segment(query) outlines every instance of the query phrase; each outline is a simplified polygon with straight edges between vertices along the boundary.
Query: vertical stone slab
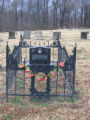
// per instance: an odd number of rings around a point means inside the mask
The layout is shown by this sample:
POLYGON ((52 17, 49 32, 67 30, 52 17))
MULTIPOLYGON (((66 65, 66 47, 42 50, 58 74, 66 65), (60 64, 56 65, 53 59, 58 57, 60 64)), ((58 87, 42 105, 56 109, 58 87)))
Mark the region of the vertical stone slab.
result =
POLYGON ((36 31, 34 32, 35 40, 43 40, 42 31, 36 31))
POLYGON ((10 31, 9 34, 9 38, 7 39, 16 39, 15 34, 15 32, 14 31, 10 31))
POLYGON ((87 36, 89 32, 81 32, 81 39, 87 39, 87 36))
POLYGON ((28 30, 24 30, 23 38, 26 39, 30 39, 31 32, 28 30))
POLYGON ((0 38, 0 42, 3 42, 3 39, 0 38))
POLYGON ((57 38, 58 33, 60 38, 61 38, 61 32, 53 32, 53 39, 56 40, 57 38))
POLYGON ((2 68, 2 64, 0 62, 0 70, 2 68))

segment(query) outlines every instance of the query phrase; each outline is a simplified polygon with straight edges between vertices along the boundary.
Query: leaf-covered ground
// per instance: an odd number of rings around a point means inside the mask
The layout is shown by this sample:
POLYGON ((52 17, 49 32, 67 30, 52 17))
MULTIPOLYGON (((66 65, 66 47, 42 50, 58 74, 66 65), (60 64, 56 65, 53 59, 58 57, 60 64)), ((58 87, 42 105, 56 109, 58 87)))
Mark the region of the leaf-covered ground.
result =
MULTIPOLYGON (((63 98, 58 98, 57 100, 54 98, 52 98, 48 101, 39 101, 38 99, 30 100, 27 98, 23 99, 22 97, 18 97, 15 99, 11 97, 8 103, 5 100, 5 56, 6 56, 5 52, 5 48, 6 42, 8 38, 8 34, 6 33, 0 33, 0 37, 4 39, 4 43, 0 43, 1 47, 0 48, 0 62, 2 63, 3 67, 2 71, 0 71, 0 94, 1 92, 0 99, 0 120, 90 120, 90 32, 87 40, 81 40, 80 37, 80 32, 86 30, 58 30, 56 31, 61 31, 62 35, 61 36, 61 43, 66 46, 68 53, 71 53, 75 43, 77 43, 77 58, 76 77, 76 93, 77 93, 73 102, 69 99, 65 101, 64 100, 63 98)), ((18 44, 19 36, 20 33, 19 32, 16 40, 9 40, 9 44, 12 49, 13 47, 13 45, 18 44)), ((43 33, 46 39, 52 39, 52 34, 51 36, 50 31, 43 31, 43 33)), ((31 39, 33 39, 33 35, 32 33, 31 39)), ((46 44, 48 44, 46 40, 46 44)))

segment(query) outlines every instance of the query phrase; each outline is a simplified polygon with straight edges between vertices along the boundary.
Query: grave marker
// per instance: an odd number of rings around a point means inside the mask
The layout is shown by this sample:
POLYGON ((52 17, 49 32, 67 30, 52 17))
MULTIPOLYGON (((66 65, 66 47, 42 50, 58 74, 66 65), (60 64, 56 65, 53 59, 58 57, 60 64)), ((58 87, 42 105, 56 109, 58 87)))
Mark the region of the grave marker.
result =
MULTIPOLYGON (((37 73, 41 72, 46 74, 47 75, 50 71, 50 59, 51 49, 47 47, 33 47, 31 48, 30 49, 30 67, 32 71, 32 73, 37 73)), ((34 77, 32 78, 31 79, 31 90, 30 88, 31 93, 33 96, 36 95, 40 98, 40 96, 44 96, 47 95, 47 98, 49 96, 50 92, 50 77, 47 77, 47 81, 46 88, 45 92, 41 91, 38 91, 35 87, 35 77, 34 77)))
POLYGON ((89 32, 81 32, 81 39, 87 39, 87 36, 89 32))
POLYGON ((10 31, 9 34, 9 38, 7 39, 16 39, 15 34, 15 32, 14 31, 10 31))
POLYGON ((0 62, 0 70, 2 68, 2 64, 0 62))
MULTIPOLYGON (((40 99, 49 99, 51 95, 52 96, 59 97, 59 96, 66 97, 66 96, 72 98, 72 100, 73 100, 75 92, 75 80, 76 62, 76 44, 73 50, 73 54, 69 56, 65 48, 61 46, 59 39, 59 37, 57 34, 57 39, 55 40, 57 43, 55 43, 55 46, 50 46, 49 45, 45 47, 46 46, 32 46, 31 44, 29 45, 24 44, 25 41, 21 40, 17 47, 14 48, 12 52, 11 51, 9 46, 7 42, 6 47, 6 82, 6 101, 8 101, 8 97, 11 96, 29 96, 31 99, 35 97, 36 99, 37 97, 40 99), (22 50, 22 48, 26 48, 27 46, 28 50, 24 52, 26 53, 27 51, 29 54, 27 59, 22 50), (28 77, 30 77, 30 79, 29 81, 26 77, 26 73, 27 73, 30 72, 30 73, 28 77), (19 81, 24 84, 19 86, 17 83, 19 81), (21 79, 18 79, 20 75, 19 72, 20 74, 23 69, 23 72, 21 76, 21 79), (54 54, 54 47, 57 49, 57 53, 54 54), (37 84, 36 79, 39 83, 39 87, 35 84, 37 84), (53 55, 51 50, 53 47, 53 55), (28 84, 26 84, 26 80, 28 80, 28 84), (60 78, 60 77, 60 73, 63 77, 60 78), (52 61, 52 58, 56 58, 58 59, 53 59, 52 61), (26 59, 28 60, 30 61, 26 61, 26 59), (42 91, 42 87, 44 88, 42 91), (64 66, 60 65, 63 64, 64 66), (62 80, 57 79, 59 78, 62 80), (28 62, 28 64, 25 63, 28 62), (15 87, 15 88, 13 87, 14 85, 15 87), (61 91, 63 92, 58 92, 61 91), (43 83, 44 81, 44 85, 43 83)), ((53 39, 52 43, 54 41, 53 39)), ((22 35, 21 38, 22 40, 22 35)))
POLYGON ((30 39, 31 32, 28 30, 24 30, 23 38, 26 39, 30 39))
POLYGON ((53 32, 53 39, 56 40, 57 38, 58 33, 60 38, 61 38, 61 32, 53 32))
POLYGON ((0 42, 3 42, 3 39, 0 38, 0 42))
POLYGON ((42 32, 40 31, 36 31, 35 33, 34 31, 35 39, 36 40, 43 40, 42 32))

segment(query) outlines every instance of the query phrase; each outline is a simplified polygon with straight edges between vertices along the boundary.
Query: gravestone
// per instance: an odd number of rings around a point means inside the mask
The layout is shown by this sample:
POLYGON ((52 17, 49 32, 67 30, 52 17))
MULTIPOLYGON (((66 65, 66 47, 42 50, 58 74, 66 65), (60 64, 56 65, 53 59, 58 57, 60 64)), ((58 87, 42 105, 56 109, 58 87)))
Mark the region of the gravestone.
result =
POLYGON ((87 39, 87 34, 88 36, 89 32, 81 32, 81 39, 87 39))
POLYGON ((43 40, 42 32, 40 31, 36 31, 35 33, 34 31, 35 39, 36 40, 43 40))
MULTIPOLYGON (((46 74, 46 77, 50 71, 50 63, 51 49, 48 47, 31 47, 30 50, 30 66, 32 73, 40 73, 41 72, 46 74)), ((50 77, 47 77, 47 80, 46 87, 45 91, 39 91, 36 89, 35 82, 35 77, 31 78, 31 85, 30 90, 32 95, 34 96, 37 95, 41 100, 41 97, 47 96, 48 99, 50 92, 50 77)))
POLYGON ((38 64, 36 65, 43 64, 41 65, 46 64, 50 64, 50 48, 46 47, 34 47, 30 48, 30 63, 33 64, 38 64))
POLYGON ((2 68, 2 64, 0 62, 0 70, 2 68))
POLYGON ((0 42, 3 42, 3 39, 0 38, 0 42))
POLYGON ((18 32, 15 32, 15 37, 19 36, 18 35, 18 32))
POLYGON ((53 32, 53 39, 56 40, 57 38, 58 33, 60 38, 61 38, 61 32, 53 32))
POLYGON ((16 39, 15 34, 15 32, 14 31, 10 31, 9 34, 9 38, 7 39, 16 39))
POLYGON ((31 32, 28 30, 24 30, 23 38, 26 39, 30 39, 31 32))
POLYGON ((53 31, 50 31, 50 34, 53 34, 53 31))

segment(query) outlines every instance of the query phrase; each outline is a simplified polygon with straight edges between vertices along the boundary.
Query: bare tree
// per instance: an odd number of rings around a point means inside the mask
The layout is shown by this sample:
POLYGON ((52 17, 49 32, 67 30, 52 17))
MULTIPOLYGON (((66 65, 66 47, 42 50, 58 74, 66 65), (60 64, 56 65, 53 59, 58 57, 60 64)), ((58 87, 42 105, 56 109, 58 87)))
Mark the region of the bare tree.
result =
POLYGON ((20 30, 29 29, 56 29, 60 27, 62 27, 63 29, 64 26, 68 28, 71 27, 90 27, 90 0, 0 0, 0 31, 20 30))

